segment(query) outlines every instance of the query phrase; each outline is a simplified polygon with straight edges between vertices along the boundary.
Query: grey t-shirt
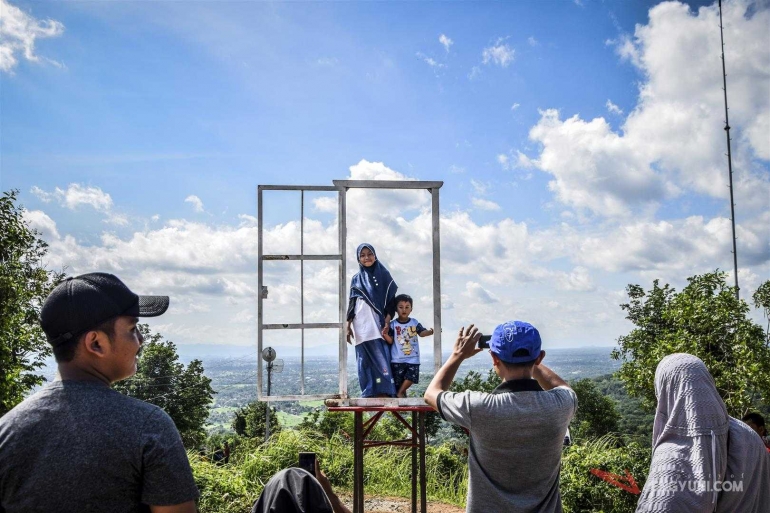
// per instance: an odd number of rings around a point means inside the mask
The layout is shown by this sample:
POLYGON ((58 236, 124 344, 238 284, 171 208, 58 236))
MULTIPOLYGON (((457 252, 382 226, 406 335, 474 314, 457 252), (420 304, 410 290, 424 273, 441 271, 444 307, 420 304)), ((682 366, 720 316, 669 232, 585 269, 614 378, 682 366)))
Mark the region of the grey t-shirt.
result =
POLYGON ((439 412, 444 419, 468 429, 470 434, 467 512, 502 513, 560 513, 562 509, 559 487, 559 475, 561 454, 565 433, 577 407, 577 396, 569 387, 558 387, 544 392, 534 379, 506 381, 491 394, 468 391, 458 393, 442 392, 437 400, 439 412))
POLYGON ((180 436, 171 418, 158 407, 121 394, 101 383, 80 381, 55 381, 21 403, 0 419, 0 512, 91 512, 128 513, 149 511, 148 505, 173 505, 196 499, 199 495, 180 436))

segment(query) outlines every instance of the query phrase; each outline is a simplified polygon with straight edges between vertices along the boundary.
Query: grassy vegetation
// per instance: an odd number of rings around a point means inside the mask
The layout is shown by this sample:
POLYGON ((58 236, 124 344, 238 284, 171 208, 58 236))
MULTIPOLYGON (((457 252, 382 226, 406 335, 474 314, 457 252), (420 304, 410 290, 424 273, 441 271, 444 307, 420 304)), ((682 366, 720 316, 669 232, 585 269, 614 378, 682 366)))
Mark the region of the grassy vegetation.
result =
MULTIPOLYGON (((260 438, 239 437, 231 433, 221 433, 210 438, 208 445, 211 452, 228 438, 233 451, 229 465, 216 465, 208 458, 190 454, 191 463, 201 493, 200 510, 209 513, 247 513, 270 477, 283 468, 296 465, 299 451, 316 452, 324 470, 335 489, 341 492, 350 492, 353 481, 353 448, 349 434, 353 432, 353 414, 328 412, 322 409, 320 401, 304 401, 299 406, 317 409, 303 415, 277 412, 282 429, 265 445, 260 438)), ((621 417, 618 430, 625 435, 611 435, 597 439, 593 436, 577 437, 573 445, 565 449, 562 462, 560 488, 565 512, 633 512, 638 496, 608 484, 591 473, 593 468, 621 475, 628 469, 639 487, 643 486, 651 458, 650 436, 653 414, 642 409, 638 400, 629 397, 621 383, 610 374, 592 379, 601 394, 611 398, 621 417)), ((467 492, 467 437, 435 436, 426 451, 428 500, 464 506, 467 492)), ((411 497, 411 459, 408 449, 397 447, 377 447, 365 452, 365 488, 366 494, 411 497)), ((403 436, 403 426, 388 415, 380 421, 370 435, 373 440, 397 439, 403 436)), ((497 383, 484 381, 480 374, 469 374, 471 382, 462 381, 465 388, 494 387, 497 383)), ((584 407, 591 408, 584 396, 584 407)))
MULTIPOLYGON (((236 439, 230 464, 219 465, 190 452, 190 459, 201 496, 199 507, 205 513, 247 513, 272 475, 284 468, 295 465, 299 451, 317 452, 322 467, 337 491, 350 491, 353 480, 353 450, 350 440, 343 435, 335 434, 329 437, 315 431, 286 429, 273 436, 267 445, 252 439, 236 439)), ((650 463, 651 449, 620 437, 609 435, 600 439, 585 439, 565 449, 562 463, 560 488, 565 512, 634 512, 638 496, 608 484, 590 473, 593 468, 621 475, 628 469, 639 487, 643 486, 650 463)), ((459 447, 447 443, 437 446, 429 446, 426 451, 427 491, 429 500, 464 506, 466 498, 467 486, 467 461, 459 447)), ((409 497, 411 492, 411 460, 408 449, 393 447, 370 448, 365 455, 365 489, 367 494, 376 495, 409 497)))
MULTIPOLYGON (((336 490, 350 490, 353 480, 353 450, 350 441, 341 435, 334 435, 328 438, 318 433, 302 430, 284 430, 273 436, 268 444, 257 444, 254 440, 243 441, 235 448, 229 464, 219 465, 190 452, 190 460, 201 495, 199 510, 209 513, 246 513, 272 475, 284 468, 296 465, 298 452, 303 451, 316 452, 324 470, 336 490)), ((411 496, 411 460, 408 449, 393 447, 370 448, 365 455, 365 488, 367 494, 411 496)), ((467 468, 465 460, 448 445, 428 447, 426 453, 427 493, 430 500, 463 505, 467 488, 467 468)))

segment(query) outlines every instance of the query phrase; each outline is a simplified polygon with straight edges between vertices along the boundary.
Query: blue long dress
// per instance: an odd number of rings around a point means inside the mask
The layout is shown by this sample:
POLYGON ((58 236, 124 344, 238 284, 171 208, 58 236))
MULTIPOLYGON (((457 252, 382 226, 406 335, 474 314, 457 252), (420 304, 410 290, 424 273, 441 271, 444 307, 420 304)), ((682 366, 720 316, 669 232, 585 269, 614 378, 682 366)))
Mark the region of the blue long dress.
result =
POLYGON ((372 266, 366 267, 360 263, 360 252, 367 247, 376 256, 374 248, 369 244, 360 244, 356 253, 359 260, 359 271, 351 280, 350 299, 347 318, 349 322, 355 317, 356 301, 364 301, 374 314, 379 329, 376 336, 362 343, 357 343, 355 347, 359 382, 363 397, 395 396, 396 392, 390 364, 390 352, 388 344, 378 335, 384 325, 385 316, 389 313, 398 287, 385 266, 377 258, 372 266))

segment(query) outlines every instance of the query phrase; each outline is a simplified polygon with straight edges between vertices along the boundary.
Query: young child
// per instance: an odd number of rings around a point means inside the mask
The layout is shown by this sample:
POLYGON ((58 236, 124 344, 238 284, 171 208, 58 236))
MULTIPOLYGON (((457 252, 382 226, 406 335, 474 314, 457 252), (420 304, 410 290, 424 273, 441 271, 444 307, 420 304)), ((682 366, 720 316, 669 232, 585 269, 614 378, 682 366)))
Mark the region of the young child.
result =
POLYGON ((390 322, 390 329, 383 332, 383 337, 387 343, 391 345, 391 368, 395 382, 398 398, 406 398, 406 392, 411 385, 419 382, 419 366, 420 362, 418 337, 426 337, 434 334, 434 330, 425 328, 415 319, 410 317, 413 306, 413 299, 405 294, 395 296, 397 318, 390 322))

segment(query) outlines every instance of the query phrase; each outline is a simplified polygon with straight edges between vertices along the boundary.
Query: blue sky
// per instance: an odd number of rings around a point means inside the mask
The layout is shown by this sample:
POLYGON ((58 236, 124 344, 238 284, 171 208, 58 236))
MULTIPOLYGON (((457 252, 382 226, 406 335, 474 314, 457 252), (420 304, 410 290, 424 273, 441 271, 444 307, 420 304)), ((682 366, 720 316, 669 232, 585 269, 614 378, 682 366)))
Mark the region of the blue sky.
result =
MULTIPOLYGON (((342 3, 172 2, 33 2, 0 0, 0 124, 0 178, 3 190, 18 188, 30 221, 51 244, 49 265, 73 273, 102 270, 116 273, 140 292, 172 294, 172 310, 152 324, 179 344, 222 343, 254 345, 256 304, 256 188, 258 184, 330 184, 334 178, 442 180, 442 257, 445 348, 457 326, 471 321, 490 327, 511 317, 533 321, 552 346, 610 345, 630 328, 620 308, 628 282, 649 286, 656 277, 681 288, 687 276, 717 268, 732 270, 719 48, 715 3, 600 2, 342 3)), ((745 297, 770 274, 770 178, 770 45, 768 8, 742 0, 726 3, 725 19, 739 236, 739 268, 745 297)), ((361 196, 356 199, 349 222, 355 236, 372 240, 404 291, 418 298, 414 315, 430 324, 429 255, 424 196, 361 196)), ((279 196, 269 213, 269 239, 280 249, 296 236, 298 209, 279 211, 289 203, 279 196)), ((336 228, 326 202, 312 197, 306 209, 312 226, 305 237, 318 247, 328 245, 336 228)), ((297 310, 297 277, 286 267, 271 274, 274 315, 297 310)), ((336 303, 336 276, 319 266, 305 286, 320 319, 325 305, 336 303)))

